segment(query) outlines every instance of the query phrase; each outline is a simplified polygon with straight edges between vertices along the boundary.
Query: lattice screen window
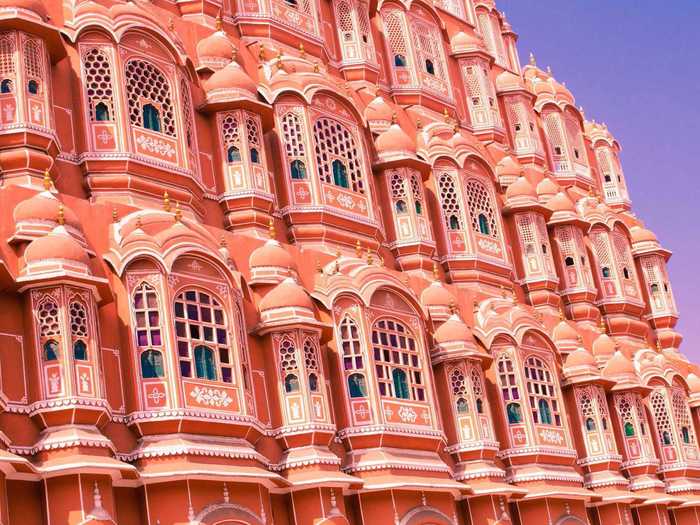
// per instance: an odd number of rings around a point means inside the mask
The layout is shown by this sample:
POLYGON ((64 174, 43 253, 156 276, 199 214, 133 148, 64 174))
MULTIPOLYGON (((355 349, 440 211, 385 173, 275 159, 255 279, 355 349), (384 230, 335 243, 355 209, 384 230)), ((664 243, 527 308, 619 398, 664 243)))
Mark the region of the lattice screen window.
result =
POLYGON ((172 137, 176 137, 176 127, 173 109, 173 104, 170 85, 165 75, 151 63, 140 59, 132 59, 125 65, 125 75, 129 114, 131 124, 140 127, 163 133, 172 137))
POLYGON ((664 391, 658 390, 652 393, 649 398, 649 404, 656 428, 658 440, 660 445, 675 445, 675 439, 671 422, 671 414, 666 399, 666 395, 664 391))
POLYGON ((438 189, 440 197, 440 201, 447 230, 463 230, 463 221, 462 217, 461 202, 456 187, 453 175, 447 172, 444 172, 438 175, 438 189))
POLYGON ((633 263, 628 239, 624 234, 616 230, 612 232, 612 242, 617 263, 618 270, 621 277, 626 280, 634 280, 634 263, 633 263))
POLYGON ((585 432, 593 432, 598 430, 598 426, 595 407, 592 394, 591 387, 584 387, 576 390, 577 405, 583 426, 585 432))
POLYGON ((57 303, 53 301, 43 301, 37 309, 37 316, 39 323, 39 333, 42 338, 49 337, 57 337, 61 335, 61 329, 59 315, 59 311, 57 303))
POLYGON ((133 293, 132 307, 135 323, 136 344, 141 352, 140 361, 142 378, 150 378, 163 377, 165 374, 164 370, 163 357, 161 350, 163 344, 161 326, 161 314, 157 294, 154 288, 146 283, 141 283, 133 293))
POLYGON ((69 306, 69 318, 74 359, 79 360, 88 360, 88 339, 89 335, 88 322, 88 316, 87 309, 83 303, 78 301, 72 301, 69 306))
POLYGON ((615 269, 613 263, 613 259, 609 243, 608 235, 602 231, 593 231, 590 236, 592 243, 598 262, 600 275, 604 278, 613 278, 615 269))
POLYGON ((15 92, 16 65, 15 52, 15 37, 14 33, 0 33, 0 94, 15 92))
POLYGON ((527 359, 524 369, 530 408, 532 413, 533 421, 536 423, 561 426, 561 417, 556 385, 548 366, 539 358, 532 356, 527 359))
POLYGON ((317 165, 322 182, 349 189, 355 192, 364 194, 365 190, 362 169, 362 157, 352 133, 347 127, 336 120, 326 117, 318 117, 314 123, 314 136, 317 165))
POLYGON ((392 199, 396 213, 400 214, 404 214, 408 212, 408 209, 406 201, 406 190, 403 177, 401 172, 397 169, 390 172, 390 186, 392 199))
POLYGON ((405 27, 405 22, 403 14, 397 10, 386 10, 382 14, 384 29, 384 36, 387 41, 391 56, 391 63, 394 68, 403 68, 408 67, 411 63, 411 58, 409 52, 405 27))
POLYGON ((507 419, 509 424, 522 423, 523 419, 522 408, 520 403, 521 399, 516 377, 515 371, 512 360, 506 354, 498 358, 497 367, 497 376, 502 398, 505 404, 507 419))
POLYGON ((471 391, 474 398, 474 401, 477 413, 485 413, 485 389, 483 379, 483 373, 480 367, 473 364, 469 366, 469 375, 471 391))
POLYGON ((300 391, 299 370, 296 353, 296 349, 294 344, 290 339, 286 338, 281 341, 279 348, 279 358, 280 370, 284 385, 285 393, 291 393, 300 391))
POLYGON ((241 144, 240 125, 237 113, 227 113, 221 122, 222 136, 222 140, 226 153, 226 158, 228 163, 233 163, 240 162, 242 159, 240 150, 241 148, 241 144))
POLYGON ((382 319, 375 322, 372 331, 373 354, 380 395, 386 397, 390 397, 420 401, 426 401, 425 385, 418 345, 411 331, 400 322, 389 319, 382 319))
POLYGON ((183 112, 186 146, 191 149, 195 147, 195 140, 194 117, 190 89, 189 85, 186 79, 182 78, 180 84, 183 107, 182 112, 183 112))
POLYGON ((92 48, 83 55, 83 66, 85 78, 85 86, 87 93, 91 121, 113 121, 115 115, 112 67, 108 55, 102 50, 98 48, 92 48))
POLYGON ((341 0, 335 3, 336 18, 343 55, 346 60, 354 60, 363 59, 375 61, 371 33, 371 29, 368 12, 369 8, 366 4, 358 2, 355 0, 341 0), (354 56, 350 55, 351 49, 355 49, 361 54, 354 56), (352 47, 347 47, 348 43, 352 47))
POLYGON ((606 147, 601 147, 596 150, 596 155, 599 167, 604 179, 603 182, 607 184, 613 183, 614 172, 613 167, 611 160, 611 154, 610 150, 606 147))
POLYGON ((568 171, 569 167, 567 163, 567 153, 561 119, 560 115, 555 112, 548 112, 544 118, 544 123, 545 131, 551 150, 552 156, 555 162, 555 171, 568 171))
POLYGON ((419 175, 415 173, 409 174, 409 181, 414 202, 414 208, 417 215, 422 215, 424 207, 423 202, 424 196, 423 189, 423 185, 419 175))
POLYGON ((673 387, 672 392, 672 400, 673 414, 679 434, 680 440, 686 444, 696 444, 696 439, 692 418, 691 416, 687 398, 684 391, 678 387, 673 387))
POLYGON ((446 11, 459 18, 465 18, 462 2, 459 0, 436 0, 435 5, 440 8, 446 11))
POLYGON ((302 117, 295 111, 289 111, 281 117, 282 140, 290 172, 291 179, 303 179, 307 178, 307 167, 306 152, 304 136, 304 122, 302 117))
POLYGON ((466 184, 467 201, 470 214, 472 227, 475 232, 490 236, 494 238, 498 238, 498 222, 497 215, 491 194, 483 183, 475 179, 469 179, 466 184))
POLYGON ((315 392, 319 391, 319 365, 317 351, 315 344, 313 343, 311 339, 306 339, 303 346, 304 364, 307 375, 309 389, 311 392, 315 392))
POLYGON ((262 163, 261 157, 262 153, 261 148, 261 134, 259 126, 256 120, 249 116, 246 120, 247 141, 248 145, 251 162, 258 164, 262 163))
POLYGON ((531 214, 518 214, 516 218, 516 223, 519 236, 525 255, 534 255, 537 251, 537 240, 534 226, 531 214))
POLYGON ((187 290, 180 293, 175 299, 174 306, 176 341, 181 373, 182 377, 196 377, 201 379, 233 383, 233 358, 228 339, 228 332, 224 309, 217 299, 211 295, 199 290, 187 290))
POLYGON ((412 23, 412 33, 415 39, 416 49, 421 65, 423 71, 440 79, 446 82, 447 78, 442 48, 442 39, 436 27, 413 18, 412 23))
POLYGON ((27 83, 25 88, 30 95, 39 95, 42 89, 42 85, 44 81, 44 67, 43 48, 39 41, 32 39, 28 39, 24 42, 23 49, 23 55, 25 78, 27 83))
POLYGON ((346 375, 347 379, 348 392, 351 398, 367 397, 368 391, 364 371, 365 365, 362 353, 359 330, 356 323, 349 317, 345 317, 341 322, 339 326, 340 336, 340 344, 342 349, 343 369, 346 375))
POLYGON ((370 58, 374 61, 371 25, 369 17, 369 7, 367 3, 363 2, 357 2, 355 12, 357 16, 358 28, 361 42, 367 46, 368 52, 367 58, 370 58))
POLYGON ((482 12, 477 14, 477 20, 479 29, 484 39, 487 48, 489 52, 495 59, 497 64, 503 66, 507 66, 506 54, 505 56, 504 45, 500 29, 500 25, 496 17, 492 17, 487 13, 482 12))
POLYGON ((470 412, 469 389, 463 368, 454 368, 450 374, 450 383, 453 400, 455 406, 455 410, 458 414, 462 414, 470 412))
POLYGON ((576 163, 583 165, 587 165, 585 145, 584 145, 581 127, 579 121, 574 116, 567 113, 564 118, 569 142, 571 148, 572 160, 576 163))

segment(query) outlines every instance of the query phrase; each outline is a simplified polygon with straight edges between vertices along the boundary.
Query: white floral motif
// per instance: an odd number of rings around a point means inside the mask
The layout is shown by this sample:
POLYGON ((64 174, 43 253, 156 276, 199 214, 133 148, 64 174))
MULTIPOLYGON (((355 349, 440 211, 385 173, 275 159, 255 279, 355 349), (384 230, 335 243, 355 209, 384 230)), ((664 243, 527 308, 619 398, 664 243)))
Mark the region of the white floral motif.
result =
POLYGON ((560 445, 563 441, 563 438, 561 434, 555 431, 547 429, 541 429, 539 434, 543 441, 556 443, 560 445))
POLYGON ((233 401, 226 391, 213 388, 209 388, 197 386, 190 392, 190 396, 198 403, 219 408, 227 408, 233 401))
POLYGON ((486 239, 479 239, 478 243, 481 248, 486 251, 497 254, 500 253, 500 249, 498 245, 495 241, 491 241, 486 239))
POLYGON ((408 422, 413 423, 417 420, 417 415, 415 411, 411 407, 401 406, 398 411, 398 415, 402 422, 408 422))
POLYGON ((169 144, 163 141, 151 137, 147 137, 143 135, 139 135, 136 141, 139 146, 148 151, 172 158, 176 153, 175 149, 169 144))
POLYGON ((355 203, 351 197, 344 194, 338 194, 337 199, 338 203, 342 206, 349 209, 353 209, 355 207, 355 203))

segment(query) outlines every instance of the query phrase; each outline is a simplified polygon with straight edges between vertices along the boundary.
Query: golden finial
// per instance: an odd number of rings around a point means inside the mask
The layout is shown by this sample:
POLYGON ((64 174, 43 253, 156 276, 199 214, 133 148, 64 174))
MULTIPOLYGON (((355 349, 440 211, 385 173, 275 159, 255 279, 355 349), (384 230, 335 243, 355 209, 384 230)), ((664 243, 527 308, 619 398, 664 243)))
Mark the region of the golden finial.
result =
POLYGON ((52 185, 52 179, 50 173, 48 169, 46 169, 44 173, 43 182, 44 187, 46 191, 51 191, 52 185))
POLYGON ((166 212, 171 212, 171 205, 169 195, 167 191, 165 191, 163 195, 163 207, 166 212))
POLYGON ((315 264, 316 265, 316 269, 317 273, 322 273, 323 271, 321 264, 319 259, 316 259, 315 264))
POLYGON ((172 32, 173 31, 175 30, 174 20, 171 16, 168 21, 168 30, 172 32))
POLYGON ((371 252, 369 246, 366 251, 367 257, 367 264, 369 265, 373 264, 373 255, 371 252))
POLYGON ((306 55, 304 47, 303 42, 300 42, 299 44, 299 48, 300 56, 302 59, 305 58, 306 55))
POLYGON ((599 329, 602 334, 604 334, 608 331, 607 330, 604 319, 601 315, 599 322, 599 329))
POLYGON ((225 237, 223 236, 221 236, 220 239, 220 243, 219 243, 221 248, 226 248, 227 246, 227 242, 225 237))
POLYGON ((338 259, 336 259, 335 262, 334 273, 340 273, 340 264, 338 259))
POLYGON ((340 249, 336 250, 336 259, 337 259, 341 258, 342 254, 340 250, 338 250, 340 249))
POLYGON ((507 298, 507 292, 504 286, 502 285, 500 285, 499 289, 500 287, 501 296, 503 299, 507 298))
POLYGON ((118 216, 117 210, 118 209, 114 208, 112 210, 112 221, 115 223, 117 223, 119 219, 118 216))
POLYGON ((473 311, 476 312, 479 310, 479 305, 478 301, 474 300, 473 303, 473 311))
POLYGON ((577 340, 580 345, 583 345, 583 336, 582 338, 581 334, 577 334, 577 340))
POLYGON ((234 46, 232 49, 231 56, 231 60, 232 62, 236 62, 237 60, 237 48, 234 46))
POLYGON ((553 74, 552 71, 551 66, 548 65, 546 69, 548 74, 551 76, 553 74))
POLYGON ((454 299, 450 299, 448 306, 450 313, 452 314, 456 313, 456 309, 457 309, 454 299))
POLYGON ((530 52, 529 55, 529 65, 535 67, 536 67, 536 60, 535 56, 533 52, 530 52))
POLYGON ((320 67, 318 62, 314 62, 313 69, 314 73, 319 73, 320 71, 320 67))
POLYGON ((138 216, 136 220, 136 229, 142 229, 142 221, 141 216, 138 216))
POLYGON ((662 352, 663 348, 662 349, 660 338, 657 337, 656 340, 656 348, 658 352, 662 352))
POLYGON ((268 231, 270 240, 271 239, 275 239, 276 235, 276 229, 272 217, 269 221, 268 226, 268 231))
POLYGON ((444 120, 446 123, 450 121, 450 115, 448 109, 445 107, 443 110, 443 114, 444 120))
POLYGON ((362 249, 360 240, 359 239, 356 241, 355 248, 355 253, 357 258, 361 258, 362 256, 362 249))
POLYGON ((423 126, 422 120, 421 120, 419 116, 416 120, 416 128, 419 130, 421 130, 423 126))
POLYGON ((391 123, 392 125, 397 124, 397 116, 396 112, 393 112, 391 118, 391 123))
POLYGON ((179 202, 176 202, 175 210, 174 214, 176 222, 181 222, 182 218, 182 211, 181 211, 179 202))
POLYGON ((64 205, 60 202, 58 209, 58 213, 57 220, 58 224, 62 226, 65 224, 65 220, 64 205))
POLYGON ((458 122, 456 120, 453 126, 453 130, 454 134, 458 134, 460 130, 460 127, 458 122))
POLYGON ((559 319, 560 321, 564 321, 566 318, 564 312, 564 311, 561 305, 559 307, 559 319))
POLYGON ((433 264, 432 271, 434 280, 437 281, 439 280, 439 272, 437 262, 434 261, 433 264))
POLYGON ((262 61, 265 59, 265 50, 263 45, 261 44, 259 48, 258 55, 259 60, 262 61))
POLYGON ((215 20, 215 26, 217 31, 222 31, 223 27, 223 21, 220 9, 215 20))
POLYGON ((282 60, 283 56, 281 49, 278 54, 277 61, 277 67, 278 69, 282 69, 283 68, 283 64, 282 60))

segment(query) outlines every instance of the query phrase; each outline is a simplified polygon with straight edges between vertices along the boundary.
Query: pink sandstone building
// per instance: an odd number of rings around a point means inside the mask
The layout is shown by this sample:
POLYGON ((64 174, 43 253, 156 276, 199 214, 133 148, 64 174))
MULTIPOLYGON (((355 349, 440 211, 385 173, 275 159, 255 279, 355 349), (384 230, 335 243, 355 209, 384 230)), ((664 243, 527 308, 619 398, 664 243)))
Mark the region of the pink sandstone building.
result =
POLYGON ((670 254, 633 213, 619 157, 620 146, 605 125, 586 119, 567 87, 531 60, 521 68, 513 29, 490 0, 0 0, 0 525, 508 525, 687 525, 700 523, 700 381, 698 368, 679 353, 678 315, 665 266, 670 254))

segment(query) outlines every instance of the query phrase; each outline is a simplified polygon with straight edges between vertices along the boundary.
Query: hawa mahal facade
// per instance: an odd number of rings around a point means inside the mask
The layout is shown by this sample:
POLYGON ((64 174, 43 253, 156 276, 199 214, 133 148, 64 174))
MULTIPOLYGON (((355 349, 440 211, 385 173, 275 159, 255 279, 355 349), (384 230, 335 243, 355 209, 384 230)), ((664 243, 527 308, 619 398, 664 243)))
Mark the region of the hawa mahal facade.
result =
POLYGON ((632 212, 617 142, 605 125, 586 118, 567 88, 532 58, 521 68, 513 30, 491 0, 55 0, 0 0, 0 524, 5 525, 321 525, 522 525, 683 525, 700 523, 700 381, 697 368, 679 352, 678 316, 666 268, 670 254, 632 212))

